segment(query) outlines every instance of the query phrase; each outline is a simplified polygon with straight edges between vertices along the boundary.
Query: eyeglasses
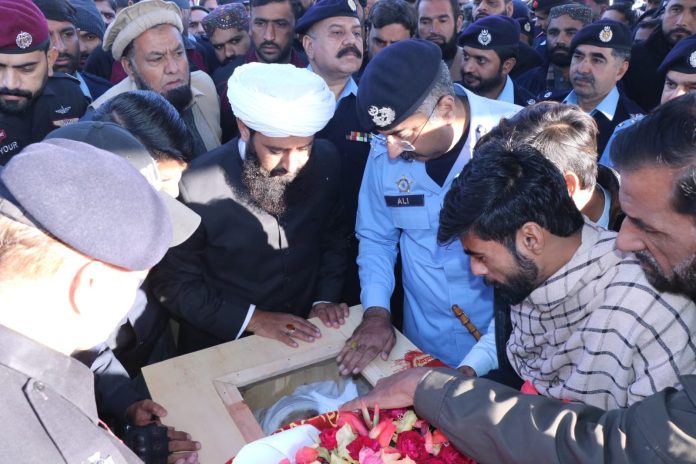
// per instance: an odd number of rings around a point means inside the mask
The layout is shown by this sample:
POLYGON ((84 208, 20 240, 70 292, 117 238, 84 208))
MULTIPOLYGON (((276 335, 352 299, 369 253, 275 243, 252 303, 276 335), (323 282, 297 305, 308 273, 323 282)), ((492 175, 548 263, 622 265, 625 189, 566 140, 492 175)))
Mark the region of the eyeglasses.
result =
POLYGON ((422 133, 424 129, 430 120, 437 106, 436 104, 431 111, 428 117, 424 123, 420 128, 416 136, 412 142, 407 141, 399 138, 392 135, 386 136, 382 134, 375 135, 375 139, 376 138, 385 144, 390 144, 395 146, 403 152, 415 152, 416 149, 414 145, 417 141, 422 133))

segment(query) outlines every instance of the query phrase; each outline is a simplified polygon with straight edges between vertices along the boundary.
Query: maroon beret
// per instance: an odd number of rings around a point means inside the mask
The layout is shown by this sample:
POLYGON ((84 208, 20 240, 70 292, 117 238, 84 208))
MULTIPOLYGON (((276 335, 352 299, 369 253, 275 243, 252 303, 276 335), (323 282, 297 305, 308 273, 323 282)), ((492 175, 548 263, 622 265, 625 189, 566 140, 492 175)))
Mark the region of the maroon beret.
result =
POLYGON ((9 54, 29 53, 44 48, 49 42, 49 34, 47 22, 43 14, 31 0, 2 0, 0 4, 0 15, 3 24, 0 28, 0 54, 9 54))

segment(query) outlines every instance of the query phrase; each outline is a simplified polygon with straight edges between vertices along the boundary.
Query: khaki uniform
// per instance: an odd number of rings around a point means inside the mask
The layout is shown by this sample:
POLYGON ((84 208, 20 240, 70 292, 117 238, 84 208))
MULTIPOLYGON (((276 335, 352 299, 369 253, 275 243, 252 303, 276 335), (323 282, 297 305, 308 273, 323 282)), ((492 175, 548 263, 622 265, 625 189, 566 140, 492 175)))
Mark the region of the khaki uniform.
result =
POLYGON ((140 463, 138 457, 107 431, 99 427, 94 396, 94 379, 89 369, 78 361, 55 351, 20 334, 0 325, 0 397, 2 401, 0 408, 0 440, 3 444, 0 459, 0 463, 46 463, 97 464, 140 463))

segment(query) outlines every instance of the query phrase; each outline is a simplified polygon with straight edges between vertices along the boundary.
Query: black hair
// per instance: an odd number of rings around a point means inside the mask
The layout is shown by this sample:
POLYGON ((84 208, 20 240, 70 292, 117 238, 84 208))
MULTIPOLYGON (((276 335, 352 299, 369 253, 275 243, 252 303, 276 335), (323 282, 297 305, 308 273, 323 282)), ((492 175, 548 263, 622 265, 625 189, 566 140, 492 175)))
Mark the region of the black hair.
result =
POLYGON ((283 3, 287 2, 291 4, 292 6, 292 1, 290 0, 251 0, 250 3, 251 8, 262 6, 264 6, 271 3, 283 3))
POLYGON ((206 14, 210 13, 210 10, 202 6, 194 5, 190 8, 191 11, 198 10, 205 12, 206 14))
POLYGON ((108 100, 95 111, 92 119, 96 121, 112 122, 121 126, 133 134, 148 150, 155 160, 174 160, 188 162, 193 154, 194 146, 191 133, 176 109, 162 96, 156 92, 144 90, 136 90, 120 94, 108 100))
POLYGON ((613 163, 619 171, 629 171, 649 167, 660 167, 678 170, 672 193, 672 204, 675 210, 680 213, 696 216, 696 94, 689 93, 658 106, 653 112, 632 126, 619 132, 611 146, 610 156, 613 163))
POLYGON ((416 33, 417 27, 417 16, 416 11, 413 5, 404 0, 380 0, 373 6, 368 15, 367 21, 368 27, 379 29, 390 24, 399 24, 409 31, 412 38, 416 33))
MULTIPOLYGON (((449 0, 451 5, 453 16, 455 23, 458 17, 463 17, 463 14, 459 7, 458 0, 449 0)), ((419 6, 422 1, 431 1, 429 0, 416 0, 415 5, 415 9, 418 17, 418 12, 419 6)), ((459 32, 455 30, 455 36, 459 32)), ((455 26, 456 28, 456 23, 455 26)))
POLYGON ((519 45, 515 44, 516 45, 501 46, 494 49, 500 60, 500 65, 501 69, 504 62, 508 59, 512 58, 519 59, 519 45))
POLYGON ((532 146, 501 139, 490 139, 487 143, 477 146, 472 158, 452 185, 441 210, 438 237, 439 243, 448 243, 467 233, 474 233, 483 240, 494 240, 513 250, 517 231, 527 222, 533 222, 557 236, 567 237, 578 231, 585 221, 568 193, 565 181, 559 170, 532 146))
POLYGON ((632 4, 624 2, 618 2, 608 6, 605 11, 616 11, 622 14, 626 21, 628 26, 632 29, 636 24, 637 19, 635 11, 632 8, 632 4))

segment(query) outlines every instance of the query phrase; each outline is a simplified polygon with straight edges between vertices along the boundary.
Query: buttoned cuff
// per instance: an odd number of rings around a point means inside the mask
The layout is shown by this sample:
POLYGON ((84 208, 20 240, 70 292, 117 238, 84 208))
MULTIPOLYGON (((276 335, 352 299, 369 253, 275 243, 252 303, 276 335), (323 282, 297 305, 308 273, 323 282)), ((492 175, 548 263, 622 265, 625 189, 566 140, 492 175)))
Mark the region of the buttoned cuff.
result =
POLYGON ((362 289, 361 296, 361 301, 364 311, 371 307, 379 307, 387 309, 390 313, 390 303, 391 295, 387 294, 381 288, 377 287, 368 287, 362 289))

